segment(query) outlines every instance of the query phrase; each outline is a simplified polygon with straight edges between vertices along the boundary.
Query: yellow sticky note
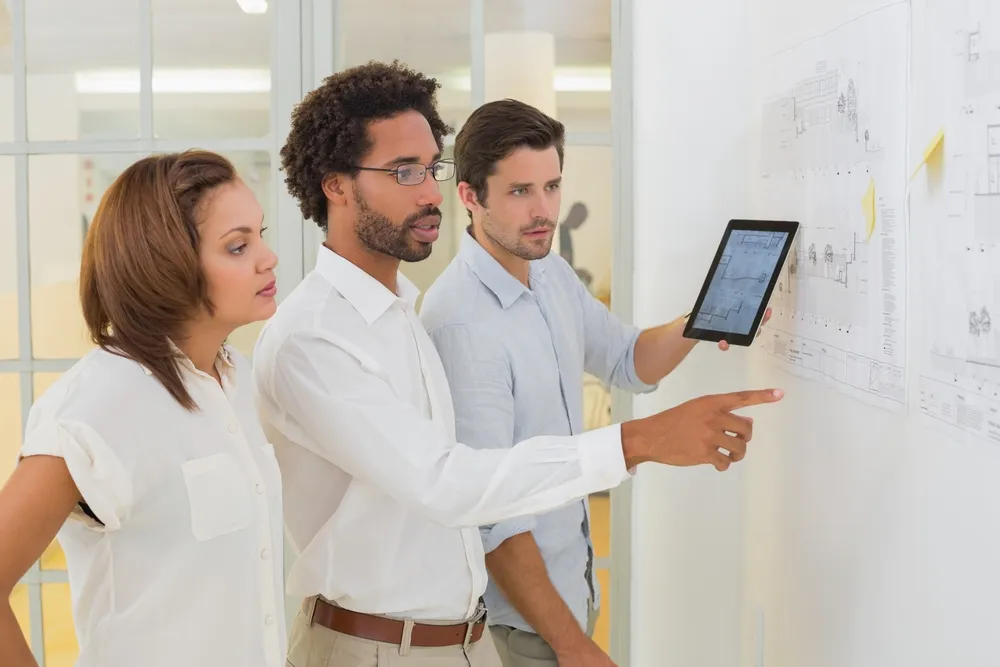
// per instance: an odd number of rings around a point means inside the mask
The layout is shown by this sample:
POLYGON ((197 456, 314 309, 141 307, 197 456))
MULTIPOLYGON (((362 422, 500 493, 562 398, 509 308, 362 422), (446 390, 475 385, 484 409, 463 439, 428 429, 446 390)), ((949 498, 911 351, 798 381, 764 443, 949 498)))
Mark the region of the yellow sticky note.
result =
POLYGON ((911 180, 919 172, 922 167, 928 163, 942 145, 944 137, 944 128, 941 128, 928 144, 923 153, 922 159, 915 169, 911 176, 911 180))
POLYGON ((866 223, 867 240, 870 240, 875 228, 876 216, 875 189, 874 179, 870 178, 869 184, 862 199, 862 207, 866 223))

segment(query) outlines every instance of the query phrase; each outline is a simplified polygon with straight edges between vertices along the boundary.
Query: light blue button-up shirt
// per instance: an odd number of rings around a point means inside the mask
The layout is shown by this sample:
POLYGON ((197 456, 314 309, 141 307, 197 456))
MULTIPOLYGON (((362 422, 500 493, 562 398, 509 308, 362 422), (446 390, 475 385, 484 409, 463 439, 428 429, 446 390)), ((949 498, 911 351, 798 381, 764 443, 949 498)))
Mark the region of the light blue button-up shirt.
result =
MULTIPOLYGON (((469 233, 464 233, 458 255, 425 294, 420 317, 440 354, 453 396, 458 441, 475 448, 511 447, 516 443, 537 435, 569 435, 582 433, 584 373, 590 373, 609 385, 636 392, 650 391, 656 387, 640 382, 634 368, 634 347, 640 330, 623 324, 587 290, 568 263, 555 253, 530 263, 529 290, 501 266, 469 233)), ((550 580, 584 629, 587 622, 588 599, 600 604, 599 586, 593 571, 593 549, 589 527, 589 505, 585 499, 549 513, 512 520, 480 528, 487 554, 509 537, 531 531, 544 560, 550 580)), ((492 623, 535 632, 490 581, 485 596, 492 623)))

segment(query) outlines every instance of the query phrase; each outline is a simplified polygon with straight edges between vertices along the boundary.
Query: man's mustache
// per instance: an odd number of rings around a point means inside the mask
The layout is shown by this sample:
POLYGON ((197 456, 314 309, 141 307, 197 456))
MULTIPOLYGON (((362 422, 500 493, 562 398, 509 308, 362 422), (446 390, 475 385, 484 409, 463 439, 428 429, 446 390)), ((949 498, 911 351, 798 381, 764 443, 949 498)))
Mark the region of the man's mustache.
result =
POLYGON ((528 233, 543 229, 554 229, 557 225, 556 221, 545 219, 534 220, 532 224, 522 229, 522 233, 528 233))
POLYGON ((440 220, 442 216, 440 209, 436 207, 426 207, 420 211, 409 216, 404 221, 404 226, 413 226, 418 222, 424 219, 435 216, 440 220))

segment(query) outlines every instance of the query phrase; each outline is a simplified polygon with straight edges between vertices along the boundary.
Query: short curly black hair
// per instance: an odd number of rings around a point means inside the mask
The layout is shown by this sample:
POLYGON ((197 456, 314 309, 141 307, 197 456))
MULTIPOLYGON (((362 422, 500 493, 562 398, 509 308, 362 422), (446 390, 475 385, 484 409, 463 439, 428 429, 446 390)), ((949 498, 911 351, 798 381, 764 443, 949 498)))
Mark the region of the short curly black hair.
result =
POLYGON ((440 150, 443 146, 443 138, 453 131, 442 119, 436 108, 436 92, 440 85, 436 79, 425 76, 396 61, 389 63, 373 61, 334 74, 325 79, 321 86, 307 94, 295 108, 291 117, 291 130, 280 153, 282 167, 289 192, 298 200, 303 217, 314 221, 323 231, 327 230, 327 202, 322 187, 323 178, 332 173, 358 174, 356 166, 372 146, 367 130, 369 122, 390 118, 411 110, 419 111, 427 120, 440 150))

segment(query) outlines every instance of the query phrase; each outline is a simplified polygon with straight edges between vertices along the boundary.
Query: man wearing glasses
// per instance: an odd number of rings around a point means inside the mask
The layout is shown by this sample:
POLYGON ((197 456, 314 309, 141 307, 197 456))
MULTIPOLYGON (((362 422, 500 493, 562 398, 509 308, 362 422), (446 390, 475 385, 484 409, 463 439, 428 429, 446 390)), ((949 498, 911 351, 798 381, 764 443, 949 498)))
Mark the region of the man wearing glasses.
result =
POLYGON ((435 109, 436 82, 397 64, 371 63, 333 75, 294 110, 290 135, 280 154, 287 184, 305 216, 327 232, 314 269, 290 294, 262 330, 253 357, 260 416, 282 471, 286 530, 294 553, 285 592, 304 601, 290 633, 288 663, 294 667, 364 667, 380 665, 458 667, 500 667, 482 599, 488 581, 479 525, 548 511, 620 483, 639 462, 724 466, 743 457, 751 432, 749 420, 730 413, 736 408, 777 400, 774 392, 747 392, 706 398, 650 417, 580 435, 532 438, 506 449, 478 450, 457 442, 450 388, 438 354, 413 309, 418 290, 398 271, 400 261, 416 262, 429 256, 441 222, 439 181, 454 177, 454 165, 441 157, 444 136, 450 131, 435 109))

